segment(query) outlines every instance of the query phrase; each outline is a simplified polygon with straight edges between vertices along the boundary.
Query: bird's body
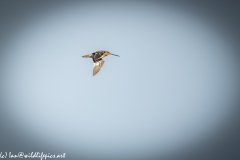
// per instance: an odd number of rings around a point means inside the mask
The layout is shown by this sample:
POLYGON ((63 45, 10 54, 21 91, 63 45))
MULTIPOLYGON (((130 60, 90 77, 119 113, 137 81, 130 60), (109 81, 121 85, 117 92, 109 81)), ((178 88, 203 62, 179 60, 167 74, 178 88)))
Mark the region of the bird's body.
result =
POLYGON ((93 76, 97 74, 100 70, 102 67, 104 63, 104 62, 103 58, 109 55, 112 55, 117 56, 119 55, 112 54, 108 51, 102 50, 98 50, 100 51, 97 51, 91 54, 88 54, 81 57, 86 58, 92 58, 94 63, 93 68, 93 76))

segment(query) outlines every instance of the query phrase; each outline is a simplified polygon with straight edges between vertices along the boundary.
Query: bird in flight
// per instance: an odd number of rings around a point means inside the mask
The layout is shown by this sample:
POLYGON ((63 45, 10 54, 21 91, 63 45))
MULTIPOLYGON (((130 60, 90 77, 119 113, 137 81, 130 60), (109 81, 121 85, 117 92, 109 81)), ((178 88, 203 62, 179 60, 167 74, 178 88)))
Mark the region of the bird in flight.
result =
POLYGON ((104 62, 103 58, 109 55, 119 56, 118 57, 120 56, 118 55, 112 54, 111 52, 103 50, 98 50, 100 51, 97 51, 93 53, 82 56, 84 58, 92 58, 94 63, 93 68, 93 76, 97 74, 100 70, 102 67, 104 63, 104 62))

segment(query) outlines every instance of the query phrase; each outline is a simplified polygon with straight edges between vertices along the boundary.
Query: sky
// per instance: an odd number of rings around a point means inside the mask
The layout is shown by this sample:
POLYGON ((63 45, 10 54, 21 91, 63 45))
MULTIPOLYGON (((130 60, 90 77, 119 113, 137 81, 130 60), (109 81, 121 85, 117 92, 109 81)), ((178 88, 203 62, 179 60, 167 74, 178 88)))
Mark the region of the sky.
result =
MULTIPOLYGON (((37 4, 24 1, 18 11, 6 14, 3 18, 7 23, 1 31, 3 37, 1 43, 1 94, 2 126, 4 130, 1 137, 8 145, 2 146, 1 151, 23 152, 43 152, 57 154, 66 153, 66 159, 78 158, 89 159, 140 159, 169 157, 183 153, 188 153, 192 148, 196 148, 225 130, 229 123, 233 121, 233 115, 236 111, 237 97, 239 90, 239 83, 238 60, 236 56, 238 51, 233 44, 234 39, 225 32, 226 26, 222 28, 202 14, 185 6, 155 1, 142 1, 138 2, 128 1, 90 1, 50 2, 47 6, 47 1, 37 4), (107 50, 121 57, 110 56, 106 57, 104 66, 96 76, 92 76, 93 61, 81 57, 98 50, 107 50), (14 142, 22 142, 14 147, 14 142), (39 9, 33 9, 39 5, 39 9)), ((7 2, 5 6, 11 8, 7 2)))

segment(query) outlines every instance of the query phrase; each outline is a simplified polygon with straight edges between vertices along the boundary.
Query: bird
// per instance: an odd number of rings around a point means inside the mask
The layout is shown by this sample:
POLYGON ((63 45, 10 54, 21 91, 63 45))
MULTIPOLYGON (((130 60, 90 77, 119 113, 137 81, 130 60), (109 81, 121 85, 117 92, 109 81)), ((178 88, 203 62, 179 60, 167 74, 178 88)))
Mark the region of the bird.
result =
POLYGON ((111 52, 104 50, 101 50, 94 52, 90 54, 87 54, 81 57, 86 58, 92 58, 94 63, 93 66, 93 76, 95 76, 100 70, 102 68, 105 61, 104 62, 103 58, 109 55, 111 55, 121 57, 118 55, 112 54, 111 52))

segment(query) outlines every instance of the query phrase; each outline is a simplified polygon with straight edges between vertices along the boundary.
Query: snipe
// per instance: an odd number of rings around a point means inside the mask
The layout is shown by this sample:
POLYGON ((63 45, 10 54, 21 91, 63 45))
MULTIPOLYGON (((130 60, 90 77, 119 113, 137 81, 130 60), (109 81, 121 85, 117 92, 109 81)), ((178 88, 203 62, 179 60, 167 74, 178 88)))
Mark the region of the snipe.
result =
POLYGON ((118 55, 113 54, 108 51, 102 50, 98 51, 97 51, 93 53, 82 56, 84 58, 92 58, 94 63, 93 68, 93 76, 97 74, 100 70, 102 67, 104 63, 104 62, 103 58, 109 55, 119 56, 118 57, 120 56, 118 55))

